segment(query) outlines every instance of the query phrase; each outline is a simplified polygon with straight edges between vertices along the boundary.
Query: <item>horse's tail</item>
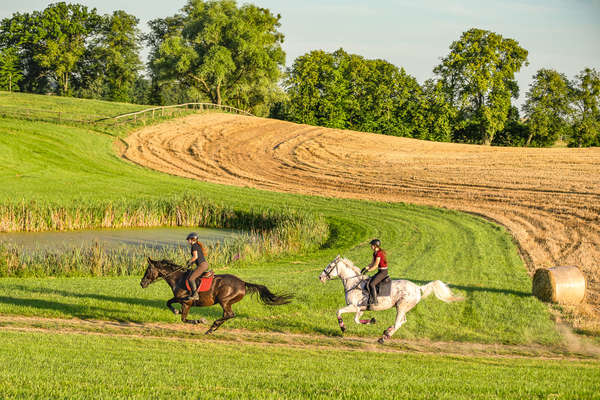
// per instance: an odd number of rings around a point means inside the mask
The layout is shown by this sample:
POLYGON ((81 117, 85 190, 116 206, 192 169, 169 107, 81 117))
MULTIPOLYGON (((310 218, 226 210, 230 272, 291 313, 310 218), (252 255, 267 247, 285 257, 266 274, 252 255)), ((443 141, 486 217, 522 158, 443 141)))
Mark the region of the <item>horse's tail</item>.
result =
POLYGON ((293 297, 293 295, 289 294, 276 295, 269 291, 267 287, 263 285, 259 285, 245 282, 246 291, 250 294, 258 294, 260 302, 267 305, 281 305, 289 303, 293 297))
POLYGON ((439 280, 436 280, 420 287, 423 298, 429 296, 433 292, 437 298, 445 302, 449 302, 465 300, 460 296, 455 296, 450 289, 446 284, 439 280))

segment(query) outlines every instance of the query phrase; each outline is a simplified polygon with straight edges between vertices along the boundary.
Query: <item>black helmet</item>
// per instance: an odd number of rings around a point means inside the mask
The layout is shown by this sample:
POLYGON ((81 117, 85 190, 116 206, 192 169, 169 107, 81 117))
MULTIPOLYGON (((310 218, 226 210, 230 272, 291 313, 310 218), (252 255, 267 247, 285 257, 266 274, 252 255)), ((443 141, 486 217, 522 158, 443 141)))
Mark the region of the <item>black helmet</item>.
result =
POLYGON ((381 248, 381 241, 378 239, 373 239, 372 241, 371 239, 370 245, 373 245, 379 248, 380 246, 381 248))
POLYGON ((188 235, 186 239, 187 240, 194 239, 198 239, 198 234, 195 232, 193 232, 189 234, 188 235))

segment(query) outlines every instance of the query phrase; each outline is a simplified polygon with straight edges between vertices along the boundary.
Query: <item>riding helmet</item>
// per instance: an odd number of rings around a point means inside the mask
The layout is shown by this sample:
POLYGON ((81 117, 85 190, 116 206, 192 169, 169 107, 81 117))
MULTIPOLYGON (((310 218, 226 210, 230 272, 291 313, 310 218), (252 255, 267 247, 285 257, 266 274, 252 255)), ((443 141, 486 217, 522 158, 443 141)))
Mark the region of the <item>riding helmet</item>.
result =
POLYGON ((370 243, 370 245, 373 245, 379 248, 381 247, 381 241, 378 239, 373 239, 370 243))
POLYGON ((187 240, 193 239, 197 239, 198 238, 198 234, 195 232, 193 232, 189 234, 188 235, 186 239, 187 240))

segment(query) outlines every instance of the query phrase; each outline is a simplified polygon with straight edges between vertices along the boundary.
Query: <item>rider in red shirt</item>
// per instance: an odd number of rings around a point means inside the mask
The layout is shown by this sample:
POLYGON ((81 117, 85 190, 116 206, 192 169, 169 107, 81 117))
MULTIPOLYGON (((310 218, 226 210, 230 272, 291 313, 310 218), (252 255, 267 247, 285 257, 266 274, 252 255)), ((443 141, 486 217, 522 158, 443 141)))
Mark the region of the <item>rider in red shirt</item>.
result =
POLYGON ((378 305, 376 286, 388 276, 388 266, 385 251, 381 247, 381 241, 378 239, 373 239, 370 243, 373 253, 373 260, 362 272, 369 272, 378 267, 378 272, 370 279, 369 284, 370 293, 369 304, 378 305))

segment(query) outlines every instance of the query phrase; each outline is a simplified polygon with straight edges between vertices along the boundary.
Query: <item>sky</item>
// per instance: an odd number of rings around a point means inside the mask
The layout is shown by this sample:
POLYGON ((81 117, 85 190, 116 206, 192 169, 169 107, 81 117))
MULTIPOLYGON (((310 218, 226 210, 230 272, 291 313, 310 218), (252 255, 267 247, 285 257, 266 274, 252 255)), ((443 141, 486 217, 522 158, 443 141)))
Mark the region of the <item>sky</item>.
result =
MULTIPOLYGON (((533 75, 541 68, 550 68, 566 74, 570 80, 586 67, 600 69, 600 0, 500 0, 496 1, 450 0, 253 0, 238 0, 238 4, 251 3, 281 15, 281 31, 285 36, 283 47, 287 55, 286 63, 289 67, 296 57, 316 49, 333 51, 341 47, 348 52, 360 55, 370 59, 384 59, 404 69, 421 83, 434 76, 432 70, 449 51, 449 46, 465 31, 471 28, 487 29, 516 40, 529 52, 529 64, 516 75, 520 89, 520 97, 515 103, 522 105, 533 75)), ((186 0, 155 1, 149 0, 80 0, 76 2, 98 10, 102 14, 121 9, 140 18, 140 29, 146 33, 148 20, 174 15, 185 4, 186 0)), ((41 10, 54 1, 42 0, 0 0, 0 18, 10 17, 13 13, 41 10)))

